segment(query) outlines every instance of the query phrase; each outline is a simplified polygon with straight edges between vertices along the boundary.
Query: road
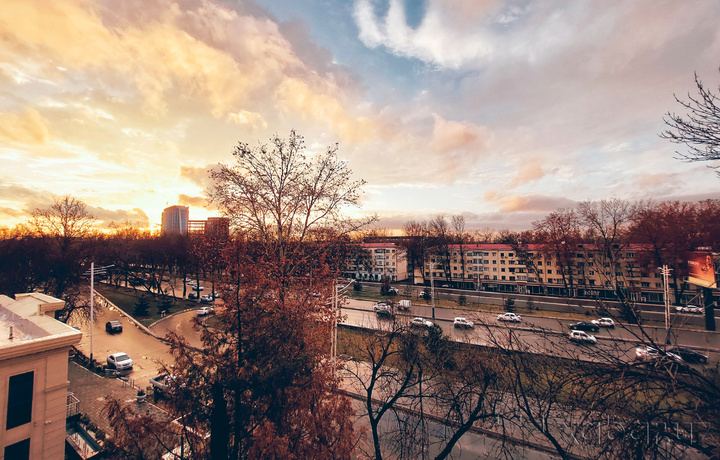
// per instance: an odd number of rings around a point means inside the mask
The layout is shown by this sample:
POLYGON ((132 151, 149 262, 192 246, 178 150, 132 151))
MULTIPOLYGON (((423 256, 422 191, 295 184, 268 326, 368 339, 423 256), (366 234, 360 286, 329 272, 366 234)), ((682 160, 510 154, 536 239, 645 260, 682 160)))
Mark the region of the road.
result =
MULTIPOLYGON (((578 321, 531 315, 523 315, 523 322, 519 324, 497 322, 497 313, 478 312, 472 313, 465 310, 435 307, 434 311, 422 301, 421 305, 413 305, 410 311, 398 316, 407 320, 417 316, 432 319, 443 328, 444 333, 457 340, 471 342, 484 345, 490 345, 493 339, 504 335, 495 333, 509 327, 519 338, 523 339, 531 351, 542 352, 565 348, 572 343, 567 339, 568 325, 578 321), (456 316, 464 316, 474 321, 479 325, 473 330, 455 329, 452 322, 456 316), (548 331, 540 334, 533 330, 548 331)), ((601 328, 600 333, 595 333, 600 348, 605 347, 612 351, 624 353, 628 359, 634 357, 634 348, 641 340, 642 334, 639 327, 618 323, 615 329, 601 328)), ((685 329, 675 329, 671 335, 673 344, 687 346, 701 350, 708 355, 711 362, 719 361, 720 333, 685 329)), ((373 302, 353 299, 348 299, 342 310, 345 316, 344 323, 355 326, 389 328, 391 322, 378 319, 372 309, 373 302)), ((644 331, 658 343, 664 343, 666 334, 664 328, 653 326, 645 326, 644 331)))

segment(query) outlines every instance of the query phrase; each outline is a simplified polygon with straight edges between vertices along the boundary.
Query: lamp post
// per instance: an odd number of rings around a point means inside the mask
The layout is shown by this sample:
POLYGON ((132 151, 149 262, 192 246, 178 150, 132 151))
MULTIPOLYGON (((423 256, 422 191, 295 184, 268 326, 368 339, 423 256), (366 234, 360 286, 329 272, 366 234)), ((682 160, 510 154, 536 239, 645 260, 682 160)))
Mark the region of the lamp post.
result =
POLYGON ((94 274, 106 274, 106 269, 109 268, 114 267, 114 265, 105 266, 95 269, 94 262, 91 262, 91 266, 90 270, 84 273, 85 276, 90 275, 90 307, 91 311, 90 320, 90 351, 89 355, 91 365, 93 362, 93 340, 94 318, 94 274))
POLYGON ((338 281, 334 281, 334 289, 333 287, 334 294, 332 299, 333 313, 333 323, 331 339, 331 357, 334 363, 337 355, 337 319, 339 307, 339 293, 343 292, 351 286, 353 282, 339 288, 337 282, 338 281))
POLYGON ((664 298, 665 310, 665 319, 666 339, 666 343, 670 342, 669 332, 670 318, 670 308, 669 289, 668 278, 670 274, 671 269, 667 265, 663 265, 660 269, 663 277, 664 298))

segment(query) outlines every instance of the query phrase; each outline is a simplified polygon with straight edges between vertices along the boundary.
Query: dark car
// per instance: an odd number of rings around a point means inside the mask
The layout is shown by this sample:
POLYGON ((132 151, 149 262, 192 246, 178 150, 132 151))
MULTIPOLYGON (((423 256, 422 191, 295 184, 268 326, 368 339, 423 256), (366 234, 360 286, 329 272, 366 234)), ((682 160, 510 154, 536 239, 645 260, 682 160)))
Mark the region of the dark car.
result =
POLYGON ((598 332, 600 328, 599 327, 599 326, 588 321, 583 321, 576 323, 569 326, 570 330, 578 330, 585 331, 598 332))
POLYGON ((118 321, 110 321, 106 322, 106 332, 111 333, 122 332, 123 328, 122 324, 118 321))
POLYGON ((380 309, 376 311, 377 317, 380 318, 393 319, 395 316, 391 310, 389 309, 380 309))
POLYGON ((681 357, 685 362, 695 364, 706 364, 709 358, 705 355, 692 349, 685 347, 677 347, 669 351, 681 357))

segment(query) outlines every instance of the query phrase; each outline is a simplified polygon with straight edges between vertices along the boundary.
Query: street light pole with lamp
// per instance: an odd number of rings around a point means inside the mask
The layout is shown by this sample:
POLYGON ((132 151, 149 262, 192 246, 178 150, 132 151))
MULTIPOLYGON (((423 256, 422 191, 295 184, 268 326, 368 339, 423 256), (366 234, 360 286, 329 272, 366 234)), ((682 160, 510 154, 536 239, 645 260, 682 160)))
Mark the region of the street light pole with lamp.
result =
POLYGON ((90 277, 90 351, 89 355, 91 366, 93 362, 93 340, 94 318, 94 274, 106 274, 106 269, 113 267, 115 265, 110 265, 101 267, 96 269, 92 261, 90 270, 86 271, 83 275, 87 276, 88 274, 90 277))
POLYGON ((354 281, 340 288, 336 281, 334 283, 334 294, 332 298, 333 314, 333 323, 331 339, 331 357, 334 362, 337 355, 337 323, 339 308, 339 294, 343 292, 349 288, 354 282, 354 281))

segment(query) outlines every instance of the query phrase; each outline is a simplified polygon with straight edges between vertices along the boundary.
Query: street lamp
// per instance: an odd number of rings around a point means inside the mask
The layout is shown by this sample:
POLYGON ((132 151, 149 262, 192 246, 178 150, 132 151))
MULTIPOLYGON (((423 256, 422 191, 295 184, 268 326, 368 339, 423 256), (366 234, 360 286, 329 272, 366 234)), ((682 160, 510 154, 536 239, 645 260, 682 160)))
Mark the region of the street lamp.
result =
POLYGON ((93 362, 93 339, 94 317, 94 274, 106 274, 106 269, 114 267, 114 265, 103 266, 96 269, 94 266, 94 262, 91 262, 91 268, 82 275, 85 276, 90 276, 90 305, 91 309, 90 328, 90 352, 89 354, 91 366, 93 362))
POLYGON ((334 361, 337 355, 337 317, 338 313, 339 293, 343 292, 349 288, 354 282, 354 281, 340 288, 336 280, 334 283, 334 295, 332 299, 333 311, 333 324, 331 340, 331 357, 334 361))

